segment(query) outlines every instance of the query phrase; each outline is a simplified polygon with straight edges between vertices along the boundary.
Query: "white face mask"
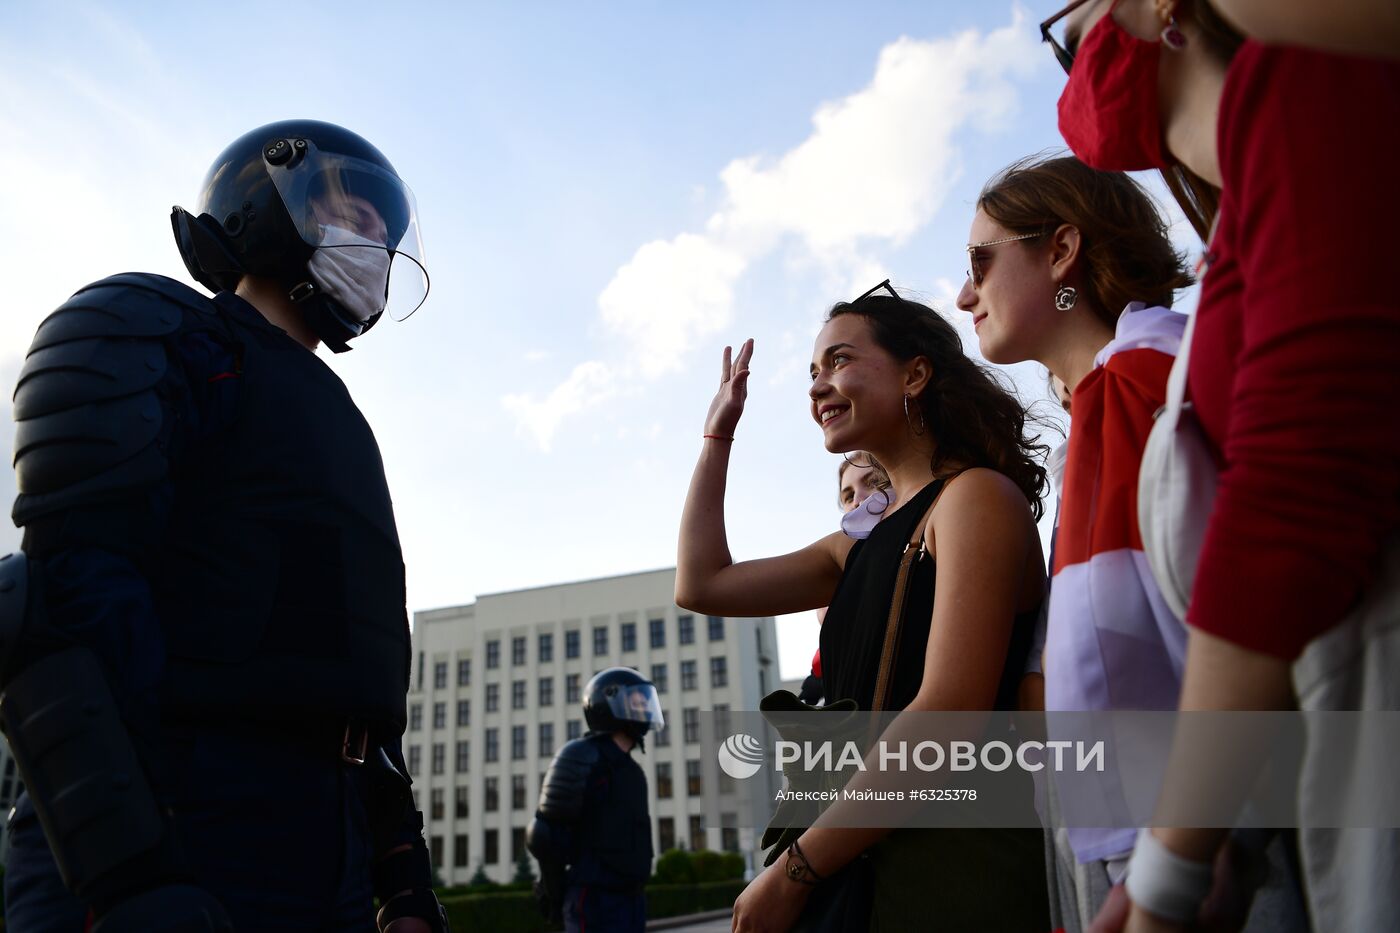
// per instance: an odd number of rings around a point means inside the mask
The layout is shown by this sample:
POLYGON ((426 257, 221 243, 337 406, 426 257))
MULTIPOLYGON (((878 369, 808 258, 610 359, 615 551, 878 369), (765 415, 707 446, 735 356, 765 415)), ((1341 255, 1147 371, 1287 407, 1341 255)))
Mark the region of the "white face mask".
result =
POLYGON ((893 504, 893 490, 881 490, 877 489, 864 499, 860 504, 850 511, 843 514, 841 521, 842 531, 850 537, 857 539, 866 539, 893 504))
POLYGON ((356 322, 362 324, 384 309, 392 258, 385 245, 359 236, 348 230, 333 226, 324 226, 322 242, 313 254, 308 264, 308 273, 318 287, 337 301, 356 322))

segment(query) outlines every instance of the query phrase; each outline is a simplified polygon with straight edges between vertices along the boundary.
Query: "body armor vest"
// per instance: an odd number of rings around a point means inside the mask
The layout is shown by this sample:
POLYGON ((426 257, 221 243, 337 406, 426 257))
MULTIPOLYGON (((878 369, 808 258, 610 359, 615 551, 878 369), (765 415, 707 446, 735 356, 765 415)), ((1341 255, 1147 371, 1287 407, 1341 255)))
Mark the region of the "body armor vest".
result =
POLYGON ((653 854, 645 772, 629 755, 617 747, 609 734, 589 737, 601 744, 599 761, 589 779, 585 804, 577 836, 578 852, 569 876, 570 885, 590 884, 623 887, 644 884, 650 875, 653 854))
POLYGON ((192 447, 173 475, 174 503, 162 560, 155 563, 152 583, 169 653, 163 707, 170 718, 253 720, 294 728, 360 719, 379 736, 396 737, 403 732, 410 649, 402 557, 380 454, 371 430, 338 377, 315 355, 254 313, 235 313, 222 306, 227 297, 217 302, 217 320, 238 358, 238 403, 231 425, 192 447))

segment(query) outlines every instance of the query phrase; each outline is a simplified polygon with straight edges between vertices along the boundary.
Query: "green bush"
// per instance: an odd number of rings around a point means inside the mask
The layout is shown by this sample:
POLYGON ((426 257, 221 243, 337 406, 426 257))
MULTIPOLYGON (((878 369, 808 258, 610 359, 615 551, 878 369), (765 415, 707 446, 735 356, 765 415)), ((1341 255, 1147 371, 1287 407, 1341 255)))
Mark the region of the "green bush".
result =
MULTIPOLYGON (((488 930, 494 933, 544 933, 558 929, 544 919, 532 894, 520 891, 495 890, 488 893, 474 893, 440 898, 454 930, 488 930)), ((654 919, 696 913, 730 907, 744 887, 744 881, 730 880, 705 884, 651 884, 646 889, 648 919, 654 919)))
POLYGON ((696 879, 695 870, 690 853, 681 849, 672 849, 665 852, 658 858, 653 881, 662 885, 695 883, 696 879))
POLYGON ((700 884, 653 884, 646 888, 648 919, 656 919, 714 910, 730 907, 746 885, 741 879, 700 884))

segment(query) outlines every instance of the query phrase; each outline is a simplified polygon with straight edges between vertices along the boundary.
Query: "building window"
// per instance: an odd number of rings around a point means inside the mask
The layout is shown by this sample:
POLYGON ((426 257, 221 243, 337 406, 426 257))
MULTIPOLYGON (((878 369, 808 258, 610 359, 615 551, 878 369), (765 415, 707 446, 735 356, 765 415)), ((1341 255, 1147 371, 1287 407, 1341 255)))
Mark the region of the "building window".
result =
POLYGON ((499 779, 496 777, 486 777, 484 783, 484 810, 487 812, 497 812, 499 809, 499 779))
POLYGON ((538 705, 541 707, 548 707, 553 705, 553 681, 552 677, 539 678, 538 685, 538 705))
POLYGON ((719 641, 724 639, 725 635, 725 631, 724 618, 719 616, 709 616, 708 621, 709 641, 719 641))
POLYGON ((551 662, 552 658, 553 644, 552 633, 541 633, 538 637, 538 661, 541 663, 551 662))
POLYGON ((467 868, 469 864, 468 836, 464 834, 454 836, 453 853, 453 866, 457 868, 467 868))
POLYGON ((439 835, 430 836, 429 844, 431 864, 434 866, 441 866, 443 863, 443 837, 439 835))
POLYGON ((554 750, 554 724, 551 722, 543 722, 538 725, 539 758, 552 757, 554 750))
POLYGON ((512 829, 512 861, 518 863, 521 857, 527 852, 525 838, 526 832, 524 827, 517 827, 512 829))
POLYGON ((499 863, 498 838, 498 830, 491 829, 484 832, 484 863, 493 865, 499 863))
POLYGON ((512 760, 523 760, 526 756, 526 726, 522 725, 512 726, 512 750, 511 754, 512 760))
POLYGON ((444 817, 445 806, 444 805, 444 789, 439 787, 431 789, 430 794, 430 820, 442 820, 444 817))
POLYGON ((456 762, 455 767, 456 773, 467 773, 469 769, 469 741, 457 741, 455 748, 455 754, 456 762))
POLYGON ((486 667, 489 669, 497 669, 500 665, 500 644, 498 640, 491 640, 486 643, 486 667))
POLYGON ((499 684, 494 683, 486 684, 485 693, 485 706, 488 713, 499 711, 499 695, 500 691, 499 684))
POLYGON ((678 642, 681 644, 690 644, 694 643, 694 617, 690 614, 678 616, 678 642))
POLYGON ((666 664, 663 663, 659 664, 653 664, 651 668, 651 681, 659 694, 663 694, 667 692, 668 688, 668 670, 666 664))
POLYGON ((485 731, 485 739, 484 760, 487 762, 495 762, 499 760, 499 744, 498 729, 494 728, 487 728, 485 731))
POLYGON ((715 730, 716 736, 728 736, 732 733, 731 726, 730 708, 729 704, 715 704, 713 708, 715 730))
POLYGON ((690 847, 692 851, 698 851, 705 848, 705 832, 703 820, 703 816, 699 815, 691 815, 689 819, 690 847))
POLYGON ((593 629, 593 655, 598 656, 607 655, 609 650, 608 645, 608 629, 604 626, 600 626, 593 629))
POLYGON ((456 724, 460 727, 468 726, 470 723, 470 700, 460 700, 457 702, 456 717, 456 724))
POLYGON ((572 630, 565 633, 565 651, 566 659, 573 659, 580 657, 580 633, 576 630, 572 630))
POLYGON ((582 721, 575 719, 570 719, 566 725, 566 732, 567 740, 571 741, 582 737, 582 721))
POLYGON ((697 686, 697 666, 696 661, 691 660, 680 661, 681 679, 681 687, 683 691, 695 690, 697 686))
POLYGON ((435 689, 445 689, 447 685, 447 662, 435 662, 433 666, 433 681, 435 689))
POLYGON ((526 691, 527 685, 525 680, 517 680, 512 682, 512 709, 524 709, 526 705, 526 691))
POLYGON ((469 686, 471 679, 471 658, 459 659, 457 666, 457 682, 459 686, 469 686))
POLYGON ((469 815, 469 794, 470 788, 465 786, 460 786, 455 789, 455 796, 454 817, 457 819, 466 819, 469 815))
POLYGON ((686 760, 686 771, 687 793, 690 797, 702 797, 703 787, 701 773, 701 762, 697 759, 686 760))
POLYGON ((526 785, 524 775, 512 775, 512 810, 521 810, 525 809, 526 803, 526 785))
POLYGON ((664 728, 654 733, 654 745, 658 748, 665 748, 670 747, 671 743, 670 737, 671 733, 670 729, 664 728))
POLYGON ((699 712, 698 708, 684 708, 683 716, 684 741, 688 743, 695 743, 699 741, 699 712))
POLYGON ((719 688, 727 686, 727 659, 724 657, 715 657, 710 659, 710 664, 711 686, 715 688, 719 688))
POLYGON ((416 690, 423 690, 424 671, 425 667, 425 656, 423 652, 419 652, 417 665, 416 690))
POLYGON ((444 773, 445 769, 445 743, 434 743, 432 746, 431 769, 431 773, 435 775, 440 775, 444 773))
POLYGON ((412 703, 409 709, 409 731, 418 731, 422 729, 423 715, 422 703, 412 703))
POLYGON ((658 852, 663 853, 676 848, 675 839, 675 823, 673 818, 669 817, 658 818, 658 852))
POLYGON ((656 790, 658 799, 670 799, 673 795, 672 765, 668 762, 657 762, 656 767, 656 790))
POLYGON ((435 702, 433 706, 433 729, 442 729, 446 727, 446 702, 435 702))
POLYGON ((650 647, 654 649, 663 648, 665 645, 665 622, 664 618, 655 618, 649 620, 649 635, 650 647))
POLYGON ((636 641, 636 623, 623 623, 620 627, 620 634, 621 650, 624 652, 631 652, 636 650, 637 646, 636 641))
POLYGON ((408 752, 408 766, 410 775, 418 775, 421 770, 421 746, 414 745, 409 747, 408 752))
POLYGON ((512 666, 522 666, 526 664, 527 646, 527 638, 523 636, 512 637, 512 666))
POLYGON ((566 702, 572 704, 580 702, 581 691, 579 674, 568 674, 566 677, 566 702))
POLYGON ((721 813, 721 849, 726 852, 739 852, 739 836, 737 826, 737 813, 721 813))

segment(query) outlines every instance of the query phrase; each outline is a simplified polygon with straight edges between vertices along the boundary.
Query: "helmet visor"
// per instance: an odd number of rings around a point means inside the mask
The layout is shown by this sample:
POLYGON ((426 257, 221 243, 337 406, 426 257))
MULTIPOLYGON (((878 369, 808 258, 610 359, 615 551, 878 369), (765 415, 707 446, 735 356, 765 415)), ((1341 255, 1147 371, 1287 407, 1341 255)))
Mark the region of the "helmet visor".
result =
POLYGON ((617 691, 607 696, 610 710, 617 721, 648 722, 650 731, 656 731, 664 728, 664 720, 656 688, 650 683, 619 688, 617 691))
MULTIPOLYGON (((295 156, 277 163, 267 157, 270 150, 264 149, 264 164, 286 210, 304 242, 314 248, 340 248, 326 245, 328 228, 349 232, 363 241, 382 247, 390 256, 390 265, 381 309, 397 320, 404 320, 424 302, 429 286, 414 196, 408 187, 388 168, 364 160, 318 149, 312 141, 297 139, 295 156)), ((343 240, 343 234, 330 236, 330 240, 343 240)))

